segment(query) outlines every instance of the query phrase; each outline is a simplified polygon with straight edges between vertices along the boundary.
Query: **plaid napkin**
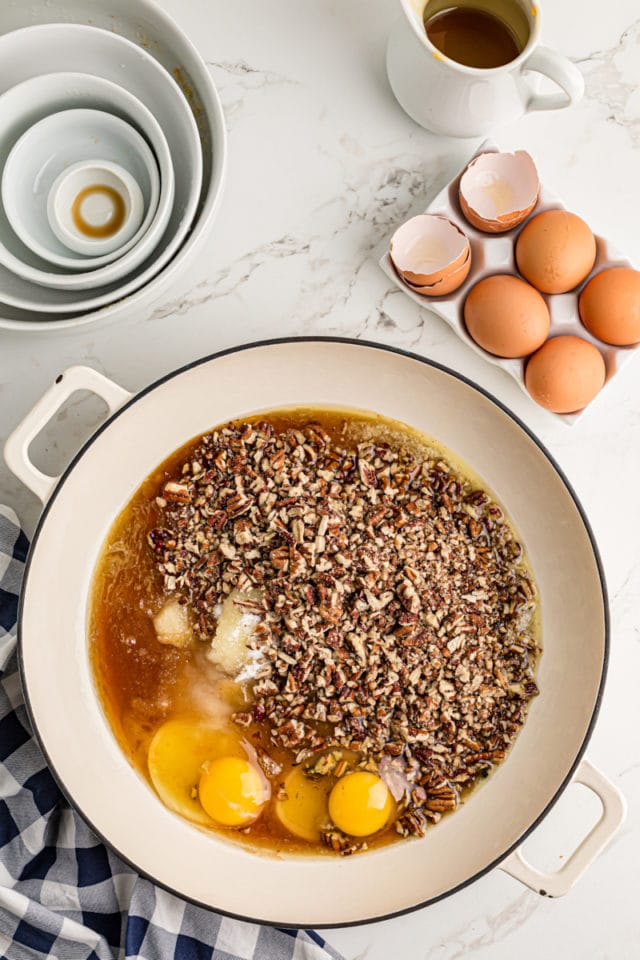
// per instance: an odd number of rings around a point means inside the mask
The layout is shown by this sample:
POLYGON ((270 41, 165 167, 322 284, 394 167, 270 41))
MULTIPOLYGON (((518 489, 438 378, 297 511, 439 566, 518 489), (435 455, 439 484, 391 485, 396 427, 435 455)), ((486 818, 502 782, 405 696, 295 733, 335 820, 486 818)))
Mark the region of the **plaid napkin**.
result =
POLYGON ((314 931, 273 929, 226 918, 185 902, 137 875, 96 838, 60 793, 29 730, 15 657, 18 596, 28 544, 13 511, 0 505, 0 956, 16 960, 55 958, 69 960, 233 960, 341 960, 314 931))

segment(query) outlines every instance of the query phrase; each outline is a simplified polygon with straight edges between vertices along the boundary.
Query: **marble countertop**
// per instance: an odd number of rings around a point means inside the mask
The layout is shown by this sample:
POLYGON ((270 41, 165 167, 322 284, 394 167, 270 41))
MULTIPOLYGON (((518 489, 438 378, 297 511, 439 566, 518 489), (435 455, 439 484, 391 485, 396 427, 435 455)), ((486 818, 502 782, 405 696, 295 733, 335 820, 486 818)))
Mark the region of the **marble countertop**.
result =
MULTIPOLYGON (((229 169, 224 201, 206 250, 153 312, 132 314, 117 324, 90 326, 75 332, 26 336, 0 330, 0 442, 61 370, 74 363, 90 364, 133 390, 184 363, 233 344, 280 335, 333 334, 369 339, 412 349, 463 372, 499 397, 535 431, 558 459, 585 505, 603 554, 611 598, 613 629, 610 671, 602 711, 587 755, 620 786, 630 804, 627 821, 615 840, 564 900, 546 901, 497 870, 445 902, 396 920, 327 934, 328 940, 350 960, 417 960, 577 958, 584 960, 632 960, 640 950, 640 694, 640 495, 640 359, 630 363, 579 425, 570 429, 533 405, 509 377, 468 350, 441 321, 400 293, 376 265, 375 251, 397 222, 418 211, 473 153, 478 141, 453 141, 428 135, 403 114, 389 90, 384 69, 385 40, 400 6, 395 0, 252 0, 163 0, 163 5, 192 36, 207 61, 221 93, 229 129, 229 169)), ((494 136, 501 147, 530 149, 546 184, 636 262, 640 264, 640 11, 636 0, 547 0, 543 5, 543 41, 571 56, 585 75, 587 96, 571 111, 531 116, 494 136)), ((525 848, 535 865, 557 869, 598 812, 586 789, 572 786, 525 848)), ((59 470, 102 418, 99 402, 75 397, 33 446, 37 462, 53 473, 59 470)), ((0 500, 15 507, 31 532, 39 505, 0 465, 0 500)))

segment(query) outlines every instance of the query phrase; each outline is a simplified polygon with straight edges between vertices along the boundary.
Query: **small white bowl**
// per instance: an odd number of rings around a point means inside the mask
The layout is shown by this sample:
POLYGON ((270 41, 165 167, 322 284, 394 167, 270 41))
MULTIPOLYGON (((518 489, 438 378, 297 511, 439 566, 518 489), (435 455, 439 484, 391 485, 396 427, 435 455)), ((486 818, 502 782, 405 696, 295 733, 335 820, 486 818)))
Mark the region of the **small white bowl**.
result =
MULTIPOLYGON (((14 141, 32 124, 50 114, 72 106, 106 110, 132 123, 142 133, 153 149, 160 171, 160 198, 157 211, 150 225, 144 224, 145 250, 136 250, 135 264, 140 263, 140 254, 147 255, 159 241, 169 221, 175 192, 175 176, 167 139, 154 115, 139 99, 116 83, 88 74, 71 72, 35 76, 13 87, 0 97, 0 173, 14 141)), ((5 250, 28 266, 39 270, 59 272, 56 267, 65 272, 72 270, 89 271, 112 262, 132 248, 142 237, 142 232, 119 250, 101 256, 83 257, 68 250, 53 236, 58 252, 49 251, 46 261, 36 255, 13 233, 0 203, 0 263, 13 269, 13 264, 8 264, 4 256, 5 250)))
MULTIPOLYGON (((111 17, 95 2, 68 8, 54 0, 48 6, 42 1, 37 9, 40 20, 54 19, 67 22, 32 24, 26 8, 8 10, 12 24, 25 26, 0 37, 0 93, 26 79, 65 69, 97 75, 125 86, 150 109, 166 135, 176 176, 175 200, 169 224, 156 251, 124 284, 94 292, 90 297, 77 292, 38 289, 0 265, 0 302, 14 308, 9 312, 1 308, 0 326, 22 329, 41 329, 41 322, 56 324, 54 329, 88 321, 72 315, 100 310, 99 317, 113 317, 137 304, 148 304, 184 270, 187 260, 192 260, 209 230, 220 197, 226 162, 226 133, 221 105, 204 62, 179 26, 154 3, 137 0, 113 0, 119 27, 130 39, 114 34, 111 17), (203 134, 202 143, 191 107, 171 73, 176 72, 193 102, 203 134), (161 62, 139 45, 141 22, 152 49, 161 62), (201 196, 203 181, 203 153, 206 160, 205 193, 201 196), (86 26, 88 16, 100 26, 86 26)), ((76 102, 81 103, 82 89, 76 91, 76 102)), ((32 111, 37 113, 41 105, 32 103, 32 111)))
POLYGON ((66 247, 84 256, 103 253, 120 252, 123 246, 137 234, 145 218, 145 207, 143 194, 136 180, 120 165, 106 161, 79 161, 60 174, 52 186, 47 199, 47 217, 52 231, 66 247))
MULTIPOLYGON (((168 143, 158 122, 150 111, 134 96, 110 81, 84 74, 46 74, 26 81, 0 96, 0 172, 14 137, 22 133, 27 122, 42 119, 42 111, 61 108, 68 101, 108 108, 111 104, 114 114, 134 120, 153 148, 159 166, 161 183, 159 204, 155 214, 119 252, 88 259, 74 255, 55 240, 65 255, 48 255, 55 265, 43 260, 26 247, 13 232, 0 205, 0 280, 3 284, 0 299, 22 310, 26 297, 31 302, 30 311, 43 309, 41 297, 48 295, 56 313, 60 311, 58 297, 61 305, 70 297, 78 298, 77 292, 112 283, 136 269, 152 255, 165 238, 174 208, 175 178, 168 143), (51 293, 39 292, 37 286, 59 289, 55 302, 51 299, 51 293), (38 104, 39 114, 34 113, 33 104, 38 104), (25 104, 31 104, 25 117, 25 104)), ((83 309, 71 303, 67 310, 83 309)))
MULTIPOLYGON (((60 175, 78 161, 109 161, 122 167, 138 184, 143 196, 145 227, 149 226, 157 208, 160 190, 160 176, 154 155, 146 141, 127 121, 105 111, 81 108, 64 110, 51 114, 29 127, 15 143, 8 156, 2 173, 1 194, 5 213, 13 230, 24 244, 46 261, 49 251, 56 252, 60 242, 52 231, 47 214, 47 199, 52 187, 60 175)), ((96 249, 96 256, 113 251, 96 249)))

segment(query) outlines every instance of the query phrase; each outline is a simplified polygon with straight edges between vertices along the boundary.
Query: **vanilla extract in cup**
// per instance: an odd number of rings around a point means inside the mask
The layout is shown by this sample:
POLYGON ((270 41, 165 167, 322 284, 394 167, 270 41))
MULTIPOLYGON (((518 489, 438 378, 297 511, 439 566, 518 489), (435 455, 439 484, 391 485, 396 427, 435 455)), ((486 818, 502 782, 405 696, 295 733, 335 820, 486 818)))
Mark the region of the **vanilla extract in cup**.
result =
POLYGON ((436 134, 468 138, 490 134, 496 127, 519 119, 529 112, 562 109, 577 102, 584 93, 584 79, 577 67, 566 57, 540 44, 540 7, 544 0, 397 0, 401 14, 391 32, 387 47, 387 72, 392 90, 400 105, 413 120, 436 134), (552 81, 556 89, 540 93, 535 73, 552 81))
POLYGON ((101 239, 113 237, 121 228, 126 218, 126 207, 125 202, 120 193, 110 186, 103 184, 95 184, 87 187, 80 191, 73 202, 71 209, 72 220, 79 233, 86 237, 93 239, 101 239))
POLYGON ((426 34, 433 46, 448 58, 468 67, 486 69, 501 67, 510 63, 518 57, 525 47, 529 37, 529 26, 521 7, 513 0, 473 0, 452 5, 449 0, 428 0, 423 15, 426 34))

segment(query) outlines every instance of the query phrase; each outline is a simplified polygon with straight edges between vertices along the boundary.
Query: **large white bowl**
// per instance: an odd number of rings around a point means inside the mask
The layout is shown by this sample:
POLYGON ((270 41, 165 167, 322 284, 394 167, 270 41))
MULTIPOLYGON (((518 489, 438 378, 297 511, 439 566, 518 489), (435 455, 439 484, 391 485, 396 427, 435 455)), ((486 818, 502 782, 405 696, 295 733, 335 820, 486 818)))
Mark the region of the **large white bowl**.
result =
POLYGON ((0 35, 35 23, 63 22, 86 24, 121 35, 145 47, 160 64, 176 78, 187 96, 200 132, 204 168, 203 189, 196 218, 182 249, 168 266, 150 283, 123 301, 89 314, 79 315, 78 311, 70 311, 61 319, 52 320, 42 313, 24 311, 0 304, 0 326, 25 332, 42 330, 42 321, 47 321, 49 330, 68 329, 100 320, 114 320, 133 309, 147 309, 156 302, 200 249, 211 231, 216 210, 222 194, 227 152, 224 118, 220 100, 206 65, 191 41, 172 18, 152 0, 113 0, 108 4, 95 0, 32 0, 28 3, 0 4, 0 35))
POLYGON ((425 360, 376 345, 344 341, 296 340, 253 345, 206 358, 170 375, 134 397, 93 370, 77 367, 62 374, 8 441, 4 452, 11 469, 47 503, 31 547, 21 598, 19 637, 22 681, 33 727, 52 769, 71 800, 104 839, 144 873, 181 896, 250 919, 294 926, 354 923, 412 909, 452 893, 498 864, 539 891, 555 896, 566 892, 615 832, 624 816, 624 803, 615 787, 580 759, 593 729, 603 688, 609 644, 606 590, 596 547, 580 504, 556 464, 527 429, 488 395, 454 373, 425 360), (425 839, 394 844, 352 857, 265 855, 196 828, 167 809, 123 754, 104 715, 91 672, 86 626, 93 571, 111 524, 145 477, 186 441, 220 423, 272 408, 316 406, 374 410, 436 437, 473 468, 504 505, 528 551, 541 596, 543 652, 538 671, 539 694, 506 762, 451 816, 427 831, 425 839), (597 790, 605 806, 600 821, 556 873, 542 874, 525 864, 518 853, 505 860, 550 809, 573 777, 597 790), (101 395, 113 416, 87 443, 62 478, 47 477, 28 461, 29 443, 71 393, 86 388, 101 395))
POLYGON ((181 250, 154 280, 128 298, 95 312, 82 314, 71 310, 61 319, 52 320, 37 311, 29 312, 0 304, 0 327, 23 331, 42 331, 42 321, 46 321, 48 330, 73 328, 99 320, 112 321, 134 309, 147 309, 157 301, 202 246, 211 230, 222 191, 226 165, 226 134, 223 112, 218 95, 206 65, 190 40, 171 17, 152 0, 113 0, 107 5, 97 0, 33 0, 28 4, 0 4, 0 35, 31 24, 65 21, 71 23, 89 24, 106 31, 115 32, 145 47, 168 72, 176 76, 181 87, 186 93, 200 132, 203 161, 203 189, 194 224, 181 250))
MULTIPOLYGON (((175 179, 168 143, 160 125, 149 109, 136 97, 114 82, 90 74, 71 72, 64 72, 34 77, 15 86, 0 96, 0 173, 13 139, 39 120, 62 109, 87 108, 105 110, 130 123, 146 138, 156 157, 161 181, 157 211, 145 219, 135 236, 117 251, 99 256, 83 256, 72 252, 53 236, 50 249, 43 251, 43 259, 31 252, 12 231, 2 207, 0 207, 0 262, 8 266, 3 256, 5 250, 35 269, 52 272, 51 264, 63 271, 91 271, 122 258, 136 245, 136 254, 127 260, 126 269, 133 269, 152 251, 169 221, 175 189, 175 179), (141 242, 143 235, 145 247, 141 242)), ((113 279, 106 276, 102 282, 107 283, 113 279)))
POLYGON ((0 37, 0 93, 25 79, 65 68, 104 77, 124 86, 144 103, 156 117, 167 138, 176 175, 175 201, 168 227, 157 250, 125 284, 113 284, 91 297, 79 292, 38 289, 0 266, 0 301, 20 310, 36 311, 45 319, 44 314, 67 314, 94 310, 132 293, 150 281, 169 261, 178 250, 192 225, 200 198, 203 166, 201 143, 193 114, 177 83, 147 51, 114 33, 89 26, 58 23, 28 27, 0 37))

